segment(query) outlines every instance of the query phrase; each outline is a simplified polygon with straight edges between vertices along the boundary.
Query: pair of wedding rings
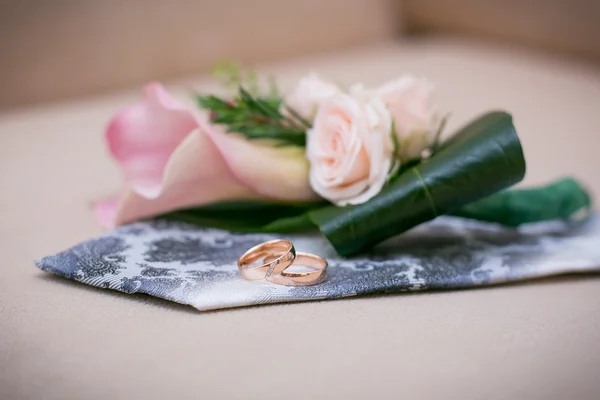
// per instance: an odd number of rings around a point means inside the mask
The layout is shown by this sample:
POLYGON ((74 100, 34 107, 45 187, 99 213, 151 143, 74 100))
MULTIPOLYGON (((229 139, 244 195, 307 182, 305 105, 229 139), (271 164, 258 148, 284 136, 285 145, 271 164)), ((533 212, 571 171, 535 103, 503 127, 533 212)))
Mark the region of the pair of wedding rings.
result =
POLYGON ((327 263, 325 259, 321 257, 310 253, 296 252, 295 248, 292 242, 288 240, 279 239, 265 242, 254 247, 245 252, 238 260, 238 264, 242 277, 248 280, 254 280, 265 279, 272 283, 289 286, 305 286, 317 284, 322 282, 326 279, 327 271, 327 263), (312 269, 311 271, 303 272, 290 272, 285 270, 293 264, 300 265, 312 269))

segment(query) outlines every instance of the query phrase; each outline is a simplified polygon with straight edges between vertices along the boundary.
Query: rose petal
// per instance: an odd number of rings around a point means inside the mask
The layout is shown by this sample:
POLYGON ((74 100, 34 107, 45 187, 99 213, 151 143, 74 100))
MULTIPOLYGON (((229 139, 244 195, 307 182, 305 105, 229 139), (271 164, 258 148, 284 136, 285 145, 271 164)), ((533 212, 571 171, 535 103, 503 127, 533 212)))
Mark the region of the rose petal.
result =
MULTIPOLYGON (((316 73, 312 72, 300 80, 296 87, 285 99, 284 104, 292 109, 306 120, 312 121, 320 105, 324 100, 333 95, 340 92, 340 89, 332 83, 321 79, 316 73)), ((283 113, 287 115, 289 114, 288 110, 284 108, 283 113)))
POLYGON ((145 89, 145 97, 140 103, 127 107, 117 114, 110 122, 106 131, 106 139, 109 150, 120 166, 127 184, 132 190, 143 197, 156 198, 161 190, 164 169, 171 155, 175 149, 189 133, 199 126, 198 118, 192 111, 172 97, 160 83, 149 83, 145 89))

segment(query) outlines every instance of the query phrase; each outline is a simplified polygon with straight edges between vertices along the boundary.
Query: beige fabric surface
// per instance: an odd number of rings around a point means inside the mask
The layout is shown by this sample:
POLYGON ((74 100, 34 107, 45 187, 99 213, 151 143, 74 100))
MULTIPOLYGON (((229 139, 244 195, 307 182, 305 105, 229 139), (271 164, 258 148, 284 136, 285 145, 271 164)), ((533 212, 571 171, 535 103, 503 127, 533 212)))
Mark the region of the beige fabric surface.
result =
MULTIPOLYGON (((136 92, 13 112, 0 118, 0 399, 186 399, 237 398, 243 399, 319 398, 600 399, 600 382, 597 378, 600 365, 600 276, 567 277, 478 290, 399 295, 237 309, 206 313, 143 296, 113 293, 48 276, 35 268, 31 260, 61 250, 101 232, 88 209, 90 202, 119 186, 118 172, 104 153, 101 135, 105 121, 120 107, 135 98, 136 92)), ((493 108, 512 110, 530 168, 525 184, 543 183, 564 173, 581 177, 596 194, 600 194, 598 130, 600 126, 600 73, 583 65, 466 42, 433 39, 425 42, 394 43, 264 68, 278 74, 287 86, 310 66, 346 84, 360 79, 373 84, 409 70, 437 81, 441 104, 452 112, 450 131, 478 113, 493 108)), ((194 84, 208 88, 208 81, 193 79, 194 84)), ((183 82, 178 93, 184 95, 189 87, 183 82)))
POLYGON ((600 61, 600 2, 595 0, 482 0, 402 0, 402 16, 409 31, 446 33, 450 32, 490 39, 508 41, 515 44, 522 44, 588 60, 598 65, 600 61))

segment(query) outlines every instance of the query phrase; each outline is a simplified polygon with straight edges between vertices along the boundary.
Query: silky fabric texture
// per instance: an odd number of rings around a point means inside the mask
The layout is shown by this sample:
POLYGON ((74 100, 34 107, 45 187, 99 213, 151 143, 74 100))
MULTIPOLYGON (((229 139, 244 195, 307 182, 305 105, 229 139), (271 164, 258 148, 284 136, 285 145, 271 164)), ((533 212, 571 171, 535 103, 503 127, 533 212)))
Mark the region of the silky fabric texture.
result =
POLYGON ((329 264, 327 281, 313 286, 288 287, 264 281, 249 281, 242 278, 237 266, 237 259, 248 249, 278 236, 261 234, 235 234, 222 230, 198 228, 188 224, 165 220, 136 223, 124 226, 62 252, 39 260, 37 264, 42 270, 94 286, 130 293, 143 293, 205 310, 284 302, 344 298, 359 295, 442 289, 468 288, 567 273, 600 271, 600 217, 596 216, 582 226, 545 223, 531 225, 518 230, 500 228, 494 225, 448 217, 442 218, 387 241, 362 256, 341 259, 321 236, 289 236, 297 249, 324 256, 329 264))

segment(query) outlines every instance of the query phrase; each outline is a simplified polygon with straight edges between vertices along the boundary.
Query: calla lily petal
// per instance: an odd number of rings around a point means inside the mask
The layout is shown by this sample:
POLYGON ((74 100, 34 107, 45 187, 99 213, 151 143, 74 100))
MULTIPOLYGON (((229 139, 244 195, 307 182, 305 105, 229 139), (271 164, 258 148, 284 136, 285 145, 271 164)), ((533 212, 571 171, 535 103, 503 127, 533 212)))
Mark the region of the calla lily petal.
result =
POLYGON ((320 199, 311 188, 309 183, 308 176, 309 165, 303 148, 293 147, 276 147, 271 143, 261 143, 257 141, 250 141, 237 134, 226 133, 219 129, 213 129, 208 132, 229 166, 232 173, 242 184, 265 197, 276 200, 306 202, 320 199))
POLYGON ((98 201, 93 207, 95 216, 100 223, 102 227, 109 228, 113 228, 115 225, 115 219, 119 203, 119 199, 117 196, 98 201))
POLYGON ((106 139, 109 150, 120 165, 127 185, 136 193, 147 198, 155 198, 161 190, 164 169, 171 155, 175 149, 189 133, 199 126, 198 117, 187 107, 175 99, 158 83, 150 83, 145 88, 145 96, 142 102, 130 106, 119 112, 110 122, 106 131, 106 139))
POLYGON ((248 140, 239 135, 224 132, 221 127, 210 124, 204 116, 198 115, 176 100, 159 83, 152 83, 146 86, 144 99, 139 103, 125 108, 114 117, 106 130, 106 138, 110 152, 120 165, 125 179, 125 190, 120 198, 100 202, 95 207, 95 213, 103 226, 115 226, 181 209, 201 206, 221 201, 270 199, 284 201, 304 202, 318 199, 308 183, 308 164, 302 148, 277 148, 272 145, 248 140))
POLYGON ((192 132, 175 150, 168 161, 164 173, 164 178, 160 190, 152 200, 143 196, 133 190, 129 190, 121 199, 114 223, 118 225, 179 209, 204 205, 219 201, 243 199, 249 200, 261 197, 249 188, 240 183, 232 173, 217 147, 215 146, 207 132, 212 131, 213 126, 204 125, 192 132))

